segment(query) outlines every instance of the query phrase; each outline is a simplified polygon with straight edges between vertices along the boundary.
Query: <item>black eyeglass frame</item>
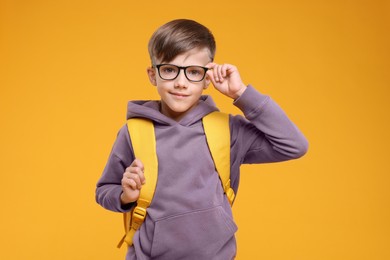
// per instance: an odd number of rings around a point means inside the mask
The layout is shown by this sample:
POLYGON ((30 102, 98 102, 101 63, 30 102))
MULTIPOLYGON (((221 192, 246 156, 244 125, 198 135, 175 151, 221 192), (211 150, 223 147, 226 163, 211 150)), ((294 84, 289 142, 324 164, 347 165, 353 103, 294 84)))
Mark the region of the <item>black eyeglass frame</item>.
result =
POLYGON ((176 79, 179 75, 181 70, 185 71, 184 72, 184 74, 187 79, 188 80, 192 82, 200 82, 205 79, 206 73, 206 72, 210 69, 205 67, 196 65, 184 66, 179 66, 172 64, 156 64, 158 65, 153 65, 153 67, 156 67, 159 75, 161 79, 166 80, 172 80, 176 79), (176 76, 174 78, 170 79, 166 79, 161 76, 160 71, 160 67, 165 66, 163 65, 167 65, 172 66, 178 68, 178 72, 176 76), (201 80, 191 80, 187 75, 187 68, 191 68, 192 67, 201 68, 204 70, 204 74, 201 80))

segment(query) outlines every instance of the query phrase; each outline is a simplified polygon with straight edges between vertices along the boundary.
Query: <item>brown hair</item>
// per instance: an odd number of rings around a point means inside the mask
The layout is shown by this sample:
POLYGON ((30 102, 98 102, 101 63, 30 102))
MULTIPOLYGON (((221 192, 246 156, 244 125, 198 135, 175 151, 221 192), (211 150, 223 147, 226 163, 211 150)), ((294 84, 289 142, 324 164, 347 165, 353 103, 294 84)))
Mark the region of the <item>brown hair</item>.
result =
POLYGON ((210 59, 213 61, 216 49, 216 46, 214 37, 209 29, 195 21, 186 19, 176 19, 178 20, 173 20, 161 26, 155 31, 150 40, 148 46, 149 54, 153 64, 156 59, 166 62, 173 60, 176 56, 195 48, 207 48, 210 53, 210 59))

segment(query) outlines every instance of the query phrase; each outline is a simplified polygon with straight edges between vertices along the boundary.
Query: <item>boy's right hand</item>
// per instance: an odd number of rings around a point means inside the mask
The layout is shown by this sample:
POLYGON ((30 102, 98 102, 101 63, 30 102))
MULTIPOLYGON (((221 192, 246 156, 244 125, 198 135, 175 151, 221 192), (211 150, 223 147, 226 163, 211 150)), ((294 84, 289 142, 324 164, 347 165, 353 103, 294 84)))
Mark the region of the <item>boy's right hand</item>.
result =
POLYGON ((121 181, 122 187, 122 193, 120 198, 122 205, 134 202, 138 199, 140 194, 140 190, 145 182, 144 171, 144 167, 141 161, 136 158, 129 167, 128 167, 123 174, 123 177, 121 181))

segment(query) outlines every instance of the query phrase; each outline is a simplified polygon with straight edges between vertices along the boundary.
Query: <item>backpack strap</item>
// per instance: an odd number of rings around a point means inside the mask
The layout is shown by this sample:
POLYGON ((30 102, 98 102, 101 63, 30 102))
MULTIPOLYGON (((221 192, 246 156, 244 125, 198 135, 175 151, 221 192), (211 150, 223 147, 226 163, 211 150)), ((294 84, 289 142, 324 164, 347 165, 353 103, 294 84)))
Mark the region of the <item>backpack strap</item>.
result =
POLYGON ((234 192, 230 185, 230 138, 229 115, 227 114, 216 111, 209 114, 203 118, 203 125, 207 141, 215 166, 221 180, 222 186, 230 204, 232 206, 235 196, 234 192))
POLYGON ((146 182, 142 187, 137 203, 131 212, 123 213, 124 223, 126 233, 118 245, 118 249, 125 241, 130 247, 133 243, 132 239, 135 233, 145 220, 147 213, 146 209, 148 208, 152 201, 157 182, 158 172, 158 163, 156 149, 156 141, 153 122, 143 118, 132 118, 127 121, 127 125, 130 138, 135 156, 138 159, 145 165, 144 174, 146 182))
MULTIPOLYGON (((149 120, 141 118, 132 118, 127 121, 128 130, 130 137, 135 157, 141 160, 145 166, 144 173, 146 182, 142 187, 137 204, 132 211, 123 214, 125 230, 126 234, 118 244, 119 249, 125 241, 130 247, 133 243, 133 236, 145 220, 147 212, 146 210, 149 206, 152 200, 156 186, 158 174, 158 165, 156 149, 156 142, 153 122, 149 120)), ((230 204, 232 205, 235 195, 233 190, 230 186, 230 138, 229 115, 216 111, 205 116, 202 120, 208 146, 221 181, 222 186, 230 204)))

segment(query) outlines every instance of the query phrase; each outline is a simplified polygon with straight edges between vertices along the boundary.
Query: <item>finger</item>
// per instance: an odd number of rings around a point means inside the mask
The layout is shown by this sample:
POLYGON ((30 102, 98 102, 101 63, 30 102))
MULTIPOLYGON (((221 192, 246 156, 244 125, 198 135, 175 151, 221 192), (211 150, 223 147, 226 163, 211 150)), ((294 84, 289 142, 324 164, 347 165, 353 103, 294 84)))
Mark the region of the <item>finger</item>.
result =
POLYGON ((124 173, 123 176, 127 178, 131 178, 131 179, 135 178, 139 179, 141 184, 145 184, 146 180, 144 174, 144 172, 140 169, 142 168, 136 167, 128 167, 124 173))
MULTIPOLYGON (((143 185, 146 181, 144 175, 144 166, 142 162, 138 159, 135 159, 130 166, 126 168, 125 172, 131 173, 135 173, 139 175, 141 182, 143 185)), ((128 176, 130 176, 129 174, 128 176)))
POLYGON ((207 69, 208 67, 209 69, 207 73, 210 79, 214 85, 220 83, 222 83, 224 77, 223 76, 222 69, 222 65, 212 62, 206 65, 207 69))
POLYGON ((127 188, 131 188, 132 190, 136 190, 138 189, 137 186, 136 182, 132 179, 127 178, 123 178, 122 181, 122 187, 127 188))
POLYGON ((142 184, 141 179, 139 175, 135 173, 133 173, 128 177, 127 178, 134 181, 137 186, 137 189, 141 189, 142 188, 142 184))
POLYGON ((228 64, 224 64, 222 67, 222 75, 224 78, 227 77, 229 69, 230 69, 230 65, 228 64))
POLYGON ((207 64, 206 67, 210 69, 207 72, 207 73, 212 81, 213 83, 213 84, 217 82, 218 82, 218 75, 217 70, 218 64, 213 62, 211 62, 207 64))
POLYGON ((133 167, 138 167, 142 169, 142 171, 144 170, 144 166, 142 162, 140 162, 142 161, 136 158, 132 163, 130 166, 133 167))
POLYGON ((144 166, 140 159, 135 159, 134 162, 137 167, 138 167, 137 172, 137 173, 140 177, 141 182, 144 184, 145 183, 144 170, 144 166))
POLYGON ((220 79, 218 71, 219 71, 220 65, 216 65, 213 70, 214 74, 215 81, 218 83, 219 83, 220 79))
POLYGON ((145 180, 143 172, 137 167, 133 167, 135 168, 132 168, 131 172, 125 172, 123 176, 125 178, 134 180, 136 182, 138 190, 139 189, 141 189, 142 185, 145 184, 145 180))
POLYGON ((142 164, 139 160, 140 164, 137 164, 141 166, 134 167, 133 172, 137 174, 139 177, 142 184, 146 183, 145 182, 144 168, 143 164, 142 164))
POLYGON ((227 75, 229 75, 237 71, 237 67, 233 65, 229 64, 227 64, 226 71, 227 75))
POLYGON ((213 62, 211 62, 207 64, 206 63, 205 67, 211 69, 212 70, 217 64, 213 62))
POLYGON ((210 79, 208 80, 212 80, 211 81, 215 86, 215 81, 214 74, 212 70, 208 70, 206 73, 208 78, 210 79))
POLYGON ((218 83, 222 83, 223 82, 222 69, 222 65, 217 65, 219 66, 216 66, 214 70, 215 72, 215 76, 217 80, 218 83))
POLYGON ((139 169, 137 173, 140 180, 141 184, 145 184, 146 182, 145 176, 144 174, 144 170, 142 170, 139 168, 137 169, 139 169))
POLYGON ((226 64, 224 64, 220 66, 219 71, 218 71, 221 82, 223 82, 225 76, 224 75, 225 73, 224 72, 226 69, 226 64))

